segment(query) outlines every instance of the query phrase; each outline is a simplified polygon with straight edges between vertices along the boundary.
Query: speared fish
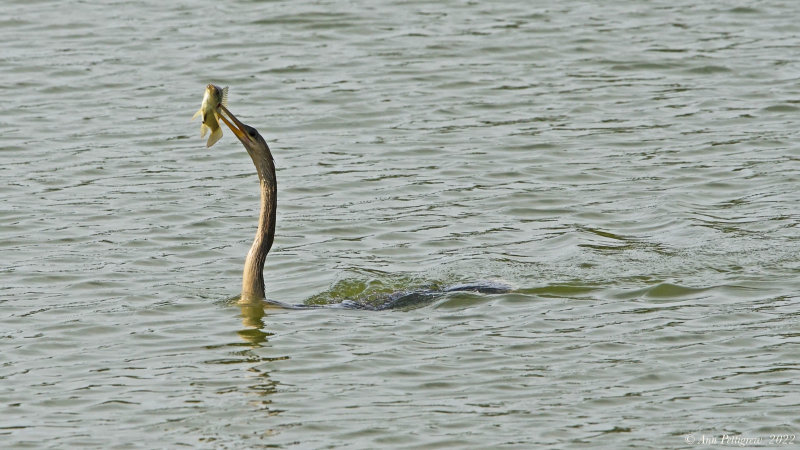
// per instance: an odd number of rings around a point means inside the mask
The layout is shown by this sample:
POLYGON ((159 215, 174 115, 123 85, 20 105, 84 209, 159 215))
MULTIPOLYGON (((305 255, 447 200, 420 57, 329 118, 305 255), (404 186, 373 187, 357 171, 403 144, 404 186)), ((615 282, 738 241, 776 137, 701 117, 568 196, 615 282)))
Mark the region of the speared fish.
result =
POLYGON ((206 131, 210 130, 211 132, 207 142, 207 147, 214 145, 222 136, 222 130, 219 125, 219 120, 220 114, 218 108, 220 104, 227 107, 227 97, 228 87, 221 88, 213 84, 208 84, 206 88, 203 100, 200 109, 193 115, 192 120, 200 116, 202 117, 201 132, 201 137, 205 137, 206 131))

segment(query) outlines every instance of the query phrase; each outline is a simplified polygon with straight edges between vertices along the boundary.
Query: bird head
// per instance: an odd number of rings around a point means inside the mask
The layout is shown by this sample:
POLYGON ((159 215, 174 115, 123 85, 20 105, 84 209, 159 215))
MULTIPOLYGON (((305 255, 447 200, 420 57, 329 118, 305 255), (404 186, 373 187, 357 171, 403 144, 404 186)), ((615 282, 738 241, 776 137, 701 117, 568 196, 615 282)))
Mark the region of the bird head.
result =
POLYGON ((252 150, 257 150, 261 152, 268 148, 268 147, 264 139, 256 129, 239 121, 224 105, 220 104, 218 107, 224 114, 220 114, 220 117, 223 121, 237 137, 249 152, 252 150))
POLYGON ((269 148, 265 140, 256 129, 239 121, 225 106, 220 104, 218 107, 222 113, 220 117, 223 121, 237 137, 246 149, 256 167, 260 179, 275 182, 274 167, 274 162, 269 148))

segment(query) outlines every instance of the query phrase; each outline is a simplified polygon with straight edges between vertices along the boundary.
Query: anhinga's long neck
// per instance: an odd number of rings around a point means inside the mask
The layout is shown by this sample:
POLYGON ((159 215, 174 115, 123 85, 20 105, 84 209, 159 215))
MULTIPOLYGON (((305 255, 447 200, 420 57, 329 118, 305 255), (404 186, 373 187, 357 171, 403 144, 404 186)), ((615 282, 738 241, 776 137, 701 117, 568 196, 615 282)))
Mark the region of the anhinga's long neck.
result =
POLYGON ((255 238, 246 258, 243 273, 241 300, 243 302, 259 301, 265 299, 265 292, 263 272, 266 257, 273 243, 275 231, 277 202, 277 187, 274 164, 268 148, 265 155, 251 155, 257 169, 260 181, 260 210, 258 228, 255 238))

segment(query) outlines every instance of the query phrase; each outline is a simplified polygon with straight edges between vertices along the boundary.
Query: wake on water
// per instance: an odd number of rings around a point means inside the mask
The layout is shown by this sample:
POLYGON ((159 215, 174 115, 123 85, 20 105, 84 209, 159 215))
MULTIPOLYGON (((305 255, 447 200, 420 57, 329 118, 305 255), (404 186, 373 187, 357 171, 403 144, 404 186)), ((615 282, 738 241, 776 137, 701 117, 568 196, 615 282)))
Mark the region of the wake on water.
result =
POLYGON ((274 300, 265 300, 271 305, 286 309, 306 309, 335 308, 382 311, 387 310, 405 310, 418 308, 432 303, 437 299, 449 293, 458 292, 470 292, 484 294, 498 294, 510 292, 514 289, 510 284, 500 281, 482 280, 478 281, 454 284, 443 288, 429 287, 420 287, 412 289, 402 290, 380 295, 373 299, 355 300, 347 299, 336 303, 320 304, 290 304, 274 300))

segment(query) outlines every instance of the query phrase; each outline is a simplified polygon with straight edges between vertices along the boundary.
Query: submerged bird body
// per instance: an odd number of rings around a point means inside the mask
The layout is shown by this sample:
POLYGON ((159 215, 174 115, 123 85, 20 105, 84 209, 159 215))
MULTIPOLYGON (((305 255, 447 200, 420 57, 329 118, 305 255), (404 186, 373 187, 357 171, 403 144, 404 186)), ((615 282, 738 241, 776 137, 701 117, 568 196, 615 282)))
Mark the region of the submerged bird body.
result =
POLYGON ((204 96, 200 109, 192 116, 192 121, 199 116, 202 118, 201 131, 201 137, 204 137, 207 131, 212 131, 207 142, 207 147, 214 145, 222 136, 222 130, 219 124, 220 115, 219 112, 219 105, 227 106, 227 95, 228 87, 221 88, 213 84, 208 84, 204 96))

